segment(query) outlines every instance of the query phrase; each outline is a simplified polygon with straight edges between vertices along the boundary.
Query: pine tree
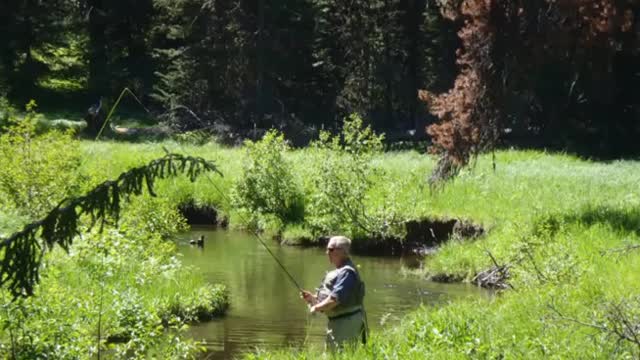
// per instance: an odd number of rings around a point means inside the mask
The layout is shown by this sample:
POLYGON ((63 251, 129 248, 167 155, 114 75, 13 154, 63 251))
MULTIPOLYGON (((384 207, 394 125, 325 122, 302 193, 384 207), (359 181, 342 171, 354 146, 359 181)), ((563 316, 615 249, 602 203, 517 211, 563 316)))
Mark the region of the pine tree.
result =
POLYGON ((32 92, 36 84, 37 79, 49 71, 47 64, 43 63, 34 56, 34 50, 42 48, 45 44, 56 45, 63 41, 64 29, 68 27, 69 15, 76 7, 73 1, 65 0, 38 1, 33 0, 16 0, 0 2, 0 71, 0 83, 4 82, 6 87, 14 94, 25 95, 32 92))

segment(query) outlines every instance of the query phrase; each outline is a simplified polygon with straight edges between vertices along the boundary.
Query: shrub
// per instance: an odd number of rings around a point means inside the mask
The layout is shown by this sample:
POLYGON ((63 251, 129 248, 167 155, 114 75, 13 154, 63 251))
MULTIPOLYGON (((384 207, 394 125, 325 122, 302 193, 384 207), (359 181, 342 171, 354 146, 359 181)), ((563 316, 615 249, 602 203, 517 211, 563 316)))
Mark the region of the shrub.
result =
POLYGON ((284 136, 276 131, 271 129, 259 142, 247 141, 245 144, 248 161, 244 164, 243 174, 236 183, 232 192, 232 201, 234 205, 247 211, 252 218, 246 222, 255 223, 257 217, 266 217, 273 216, 277 218, 281 224, 301 222, 304 217, 304 204, 302 192, 291 170, 292 166, 285 158, 285 153, 290 150, 284 140, 284 136))
POLYGON ((146 233, 156 234, 164 238, 181 231, 185 231, 187 227, 186 221, 172 201, 166 197, 153 197, 147 194, 145 194, 138 197, 124 208, 124 216, 118 227, 123 231, 136 231, 141 230, 146 233))
POLYGON ((0 192, 4 193, 13 207, 17 208, 21 214, 33 218, 40 217, 56 206, 61 200, 77 191, 78 177, 77 169, 80 163, 78 143, 72 139, 70 134, 53 131, 37 137, 35 130, 35 125, 40 116, 35 112, 36 104, 32 100, 26 107, 27 113, 25 117, 20 119, 10 112, 8 126, 0 138, 0 192))
POLYGON ((308 209, 307 220, 313 230, 325 233, 335 231, 349 232, 352 237, 369 236, 381 233, 383 229, 379 223, 371 214, 368 209, 367 202, 370 190, 374 182, 374 176, 381 175, 381 171, 373 168, 371 164, 372 157, 382 151, 384 135, 376 135, 369 126, 364 127, 363 121, 358 115, 352 114, 344 123, 342 133, 332 137, 328 132, 321 132, 319 140, 313 144, 316 162, 311 172, 310 203, 308 209))

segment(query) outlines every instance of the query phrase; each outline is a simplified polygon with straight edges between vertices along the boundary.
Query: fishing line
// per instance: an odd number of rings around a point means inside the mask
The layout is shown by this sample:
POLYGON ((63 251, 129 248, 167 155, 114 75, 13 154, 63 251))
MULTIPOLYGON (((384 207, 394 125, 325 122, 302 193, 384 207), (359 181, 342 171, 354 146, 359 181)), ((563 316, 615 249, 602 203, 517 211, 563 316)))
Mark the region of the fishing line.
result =
MULTIPOLYGON (((303 291, 302 287, 299 284, 276 255, 271 250, 255 230, 250 230, 250 233, 255 236, 258 241, 266 250, 284 272, 293 285, 301 292, 303 291)), ((97 141, 111 118, 116 108, 122 99, 125 93, 129 93, 144 110, 147 114, 153 116, 150 112, 133 93, 127 88, 125 88, 120 94, 117 100, 112 107, 100 130, 95 139, 97 141)), ((222 196, 227 203, 231 203, 231 201, 218 187, 213 181, 208 173, 204 173, 204 175, 218 193, 218 194, 222 196)), ((245 223, 248 220, 242 216, 242 214, 238 214, 245 223)), ((196 116, 193 117, 202 123, 202 125, 206 125, 196 116)), ((184 148, 178 143, 175 144, 184 151, 184 148)))
POLYGON ((97 141, 100 137, 104 129, 108 123, 117 107, 122 99, 125 93, 129 93, 144 110, 147 114, 151 115, 150 111, 144 106, 138 98, 132 91, 125 87, 117 99, 113 106, 111 107, 110 111, 101 128, 96 136, 95 140, 97 141))
MULTIPOLYGON (((299 292, 303 292, 302 288, 297 281, 280 260, 266 244, 262 238, 256 230, 250 230, 250 232, 259 242, 263 246, 278 265, 287 276, 291 283, 296 287, 299 292)), ((116 108, 122 99, 125 93, 129 93, 144 110, 149 115, 153 116, 150 111, 146 108, 134 93, 125 87, 112 107, 105 121, 95 139, 97 141, 111 118, 116 108)), ((366 311, 363 303, 363 315, 364 319, 363 336, 367 343, 370 339, 370 329, 366 311)), ((204 173, 205 177, 219 194, 227 203, 231 203, 230 199, 219 188, 211 178, 209 173, 204 173)), ((309 330, 312 326, 313 318, 307 313, 307 329, 305 338, 303 344, 307 342, 310 331, 309 330)), ((206 124, 197 116, 187 108, 188 112, 199 122, 206 127, 206 124)), ((248 223, 246 218, 242 214, 238 214, 245 223, 248 223)), ((176 143, 177 147, 184 151, 185 149, 178 143, 176 143)))
MULTIPOLYGON (((302 287, 299 284, 275 254, 271 250, 266 244, 256 230, 250 230, 251 234, 259 241, 288 277, 294 286, 301 292, 303 291, 302 287)), ((209 181, 214 188, 224 199, 227 203, 231 203, 231 201, 218 187, 211 178, 208 173, 205 173, 205 176, 209 181)), ((242 216, 242 214, 238 214, 245 223, 248 223, 247 219, 242 216)), ((177 143, 178 147, 181 146, 177 143)))

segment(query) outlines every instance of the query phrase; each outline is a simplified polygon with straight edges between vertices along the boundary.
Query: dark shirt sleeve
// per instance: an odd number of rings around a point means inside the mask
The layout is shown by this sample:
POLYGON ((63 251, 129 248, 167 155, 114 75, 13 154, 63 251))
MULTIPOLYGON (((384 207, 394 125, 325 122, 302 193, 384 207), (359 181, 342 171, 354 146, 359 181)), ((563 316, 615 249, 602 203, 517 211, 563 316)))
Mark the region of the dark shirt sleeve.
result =
POLYGON ((345 269, 339 273, 334 284, 333 290, 330 296, 336 299, 338 303, 344 303, 348 298, 353 291, 354 291, 357 280, 356 274, 353 271, 345 269))

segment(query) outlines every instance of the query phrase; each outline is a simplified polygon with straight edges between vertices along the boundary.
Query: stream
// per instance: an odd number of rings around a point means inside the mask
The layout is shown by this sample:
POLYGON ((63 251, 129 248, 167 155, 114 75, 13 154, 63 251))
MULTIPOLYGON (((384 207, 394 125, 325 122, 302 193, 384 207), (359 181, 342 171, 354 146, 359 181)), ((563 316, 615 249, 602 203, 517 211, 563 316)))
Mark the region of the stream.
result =
MULTIPOLYGON (((298 295, 298 291, 275 261, 253 235, 245 232, 221 230, 210 227, 195 227, 178 237, 178 249, 185 264, 194 266, 212 283, 224 283, 230 292, 230 307, 226 315, 219 319, 191 326, 188 333, 208 349, 204 359, 232 359, 251 351, 306 346, 323 346, 326 318, 321 314, 312 316, 308 314, 306 306, 298 295), (190 239, 194 239, 205 234, 205 244, 203 248, 188 244, 190 239)), ((417 266, 417 258, 353 256, 353 261, 358 267, 366 286, 365 306, 370 329, 374 333, 390 326, 396 325, 405 314, 421 306, 436 306, 456 298, 472 296, 488 296, 488 292, 468 284, 441 284, 401 274, 401 267, 417 266)), ((266 243, 304 289, 313 290, 318 287, 325 272, 331 270, 331 266, 323 249, 282 246, 271 240, 265 239, 266 243)))

